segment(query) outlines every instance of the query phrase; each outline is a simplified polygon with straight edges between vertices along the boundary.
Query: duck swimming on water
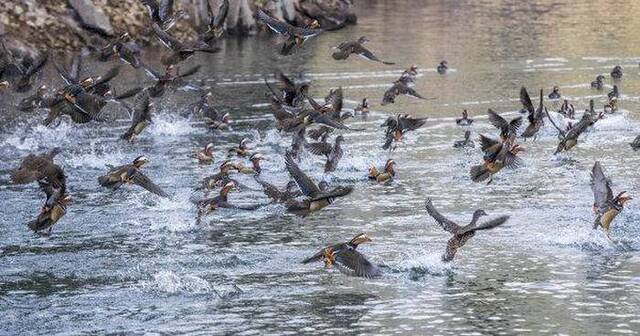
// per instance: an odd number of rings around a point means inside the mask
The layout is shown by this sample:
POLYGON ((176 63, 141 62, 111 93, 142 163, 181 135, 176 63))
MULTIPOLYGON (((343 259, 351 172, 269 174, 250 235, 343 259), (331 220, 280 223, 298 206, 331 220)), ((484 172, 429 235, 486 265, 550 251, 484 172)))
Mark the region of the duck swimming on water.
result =
POLYGON ((598 75, 595 80, 591 82, 591 88, 597 89, 598 90, 602 90, 604 87, 604 82, 605 76, 603 75, 598 75))
POLYGON ((359 115, 366 116, 370 111, 368 100, 369 99, 365 97, 359 105, 354 109, 354 113, 355 115, 359 115))
POLYGON ((454 142, 453 147, 456 148, 467 148, 467 147, 471 148, 475 147, 475 145, 474 141, 470 139, 471 133, 471 131, 467 130, 464 134, 464 140, 459 140, 454 142))
POLYGON ((396 162, 392 159, 388 159, 384 166, 382 170, 380 170, 374 165, 370 165, 369 171, 368 178, 377 182, 381 183, 385 183, 390 181, 394 179, 396 174, 395 171, 396 162))
POLYGON ((620 65, 616 65, 612 70, 610 74, 612 78, 617 79, 621 79, 623 75, 622 67, 620 65))
POLYGON ((348 242, 341 243, 328 246, 322 249, 312 256, 303 260, 302 264, 307 264, 312 262, 323 261, 326 269, 335 265, 338 270, 348 275, 367 278, 372 278, 380 276, 382 274, 379 268, 367 260, 365 256, 356 250, 359 245, 373 241, 366 234, 362 233, 357 235, 348 242))
POLYGON ((446 74, 446 73, 448 70, 448 63, 446 60, 442 60, 437 67, 437 72, 442 75, 446 74))
POLYGON ((560 99, 561 97, 560 91, 558 86, 554 86, 551 93, 548 96, 549 99, 560 99))
POLYGON ((473 237, 477 231, 492 229, 506 223, 510 216, 501 216, 483 223, 477 223, 481 216, 487 216, 487 213, 483 210, 476 210, 473 214, 471 222, 468 225, 462 226, 446 218, 435 209, 430 198, 427 198, 425 206, 428 214, 446 231, 454 235, 448 242, 445 253, 441 256, 444 262, 449 262, 453 260, 459 248, 463 247, 469 239, 473 237))
POLYGON ((456 124, 462 126, 468 126, 472 124, 474 120, 468 117, 468 113, 466 109, 463 109, 462 114, 462 118, 460 118, 456 119, 456 124))

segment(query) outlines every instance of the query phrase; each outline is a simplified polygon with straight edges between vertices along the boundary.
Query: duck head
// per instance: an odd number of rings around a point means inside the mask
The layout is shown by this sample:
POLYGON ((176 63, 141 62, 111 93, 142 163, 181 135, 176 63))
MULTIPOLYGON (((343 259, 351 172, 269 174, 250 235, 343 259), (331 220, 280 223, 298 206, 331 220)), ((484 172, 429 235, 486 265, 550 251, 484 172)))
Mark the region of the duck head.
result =
POLYGON ((213 153, 214 145, 213 143, 209 143, 205 146, 204 151, 207 155, 211 155, 213 153))
POLYGON ((320 27, 320 25, 319 21, 314 19, 315 20, 313 20, 308 24, 308 28, 311 29, 316 29, 320 27))
POLYGON ((361 36, 358 40, 358 43, 363 44, 367 43, 368 41, 369 43, 369 39, 365 36, 361 36))
POLYGON ((477 219, 483 216, 488 216, 488 215, 484 210, 480 209, 479 209, 475 211, 474 210, 473 217, 477 219))
POLYGON ((243 138, 239 144, 239 149, 244 150, 250 149, 249 148, 249 144, 250 140, 247 138, 243 138))
POLYGON ((394 172, 394 168, 396 164, 394 160, 392 159, 388 159, 386 163, 384 168, 385 172, 393 173, 394 172))
POLYGON ((290 193, 294 193, 294 192, 298 191, 298 186, 296 182, 292 180, 293 181, 289 181, 286 186, 286 191, 290 193))
POLYGON ((147 157, 143 156, 138 156, 140 157, 135 158, 133 162, 133 165, 137 167, 135 168, 140 168, 146 164, 150 163, 150 161, 147 157))
POLYGON ((5 80, 6 81, 1 81, 0 84, 0 90, 3 90, 9 87, 9 82, 5 80))
POLYGON ((228 183, 224 185, 220 192, 220 195, 224 197, 225 197, 231 192, 235 191, 237 187, 235 183, 236 182, 228 182, 228 183))
POLYGON ((625 203, 633 199, 632 197, 627 195, 626 192, 627 191, 623 191, 617 195, 614 199, 614 203, 619 205, 624 206, 625 203))
POLYGON ((372 240, 369 236, 364 233, 360 233, 350 240, 348 244, 355 248, 356 247, 361 244, 369 242, 372 242, 372 240))

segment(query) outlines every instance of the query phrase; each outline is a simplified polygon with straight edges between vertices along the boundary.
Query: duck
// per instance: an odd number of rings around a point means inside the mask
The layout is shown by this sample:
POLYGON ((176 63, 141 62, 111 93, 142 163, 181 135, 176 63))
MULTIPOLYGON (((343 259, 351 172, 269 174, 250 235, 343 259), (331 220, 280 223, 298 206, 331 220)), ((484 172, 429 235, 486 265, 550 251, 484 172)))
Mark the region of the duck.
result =
POLYGON ((32 62, 26 66, 22 64, 18 64, 14 67, 11 68, 18 71, 3 71, 0 75, 8 79, 3 85, 13 89, 15 92, 22 93, 30 91, 33 87, 36 75, 41 71, 47 62, 48 58, 47 54, 43 54, 39 56, 32 62))
POLYGON ((408 85, 404 82, 395 82, 390 88, 385 91, 381 105, 386 105, 394 103, 397 96, 404 95, 424 100, 427 99, 421 95, 408 85))
POLYGON ((360 115, 365 116, 369 114, 370 110, 369 104, 368 102, 368 98, 364 97, 362 101, 354 110, 354 114, 356 115, 360 115))
POLYGON ((491 109, 488 109, 489 120, 492 125, 500 130, 500 137, 503 142, 508 141, 512 142, 515 138, 518 130, 522 124, 522 117, 515 118, 508 122, 501 116, 491 109))
POLYGON ((36 233, 46 231, 46 234, 51 234, 53 228, 66 213, 67 208, 72 202, 72 197, 66 193, 66 185, 65 180, 55 182, 48 175, 38 180, 39 187, 46 195, 46 200, 37 217, 33 220, 27 223, 27 227, 36 233))
POLYGON ((61 167, 54 163, 54 159, 61 151, 60 147, 55 147, 45 153, 39 154, 30 154, 22 159, 18 167, 12 170, 10 174, 10 179, 13 184, 28 184, 42 179, 48 177, 50 184, 58 181, 63 185, 65 178, 64 173, 61 167))
POLYGON ((591 172, 591 186, 594 196, 593 212, 596 216, 593 226, 593 229, 600 227, 604 230, 607 237, 610 241, 610 227, 614 220, 624 208, 625 203, 633 199, 624 190, 614 197, 611 187, 611 180, 605 176, 600 162, 596 160, 591 172))
POLYGON ((597 89, 598 90, 602 90, 604 87, 604 82, 605 76, 603 75, 598 75, 595 80, 591 82, 591 88, 597 89))
MULTIPOLYGON (((196 190, 209 190, 213 189, 217 187, 221 187, 228 183, 233 181, 229 176, 232 170, 237 171, 236 165, 232 162, 228 160, 224 160, 219 166, 219 172, 204 179, 203 180, 200 187, 197 187, 196 190)), ((237 188, 238 183, 235 183, 237 188)))
POLYGON ((325 173, 331 172, 335 171, 339 162, 343 155, 343 151, 341 145, 344 141, 344 137, 341 135, 335 138, 335 143, 332 145, 326 142, 306 143, 305 148, 311 153, 315 155, 323 155, 326 157, 325 170, 324 168, 325 173))
POLYGON ((605 104, 603 108, 604 112, 605 113, 609 114, 614 113, 618 110, 617 103, 618 99, 614 97, 609 100, 607 104, 605 104))
POLYGON ((367 260, 365 256, 356 250, 358 246, 364 243, 372 242, 371 238, 365 234, 363 233, 357 235, 349 241, 328 246, 322 249, 312 256, 305 259, 301 262, 304 264, 321 261, 325 263, 325 268, 329 268, 335 265, 338 270, 345 274, 358 277, 371 278, 379 277, 382 273, 380 269, 367 260))
POLYGON ((265 13, 262 9, 258 9, 254 16, 257 21, 261 22, 274 32, 278 34, 283 35, 286 39, 280 51, 280 55, 287 56, 293 54, 297 48, 302 48, 305 42, 310 38, 318 35, 324 31, 321 29, 316 29, 320 26, 318 20, 313 20, 305 27, 297 27, 276 19, 265 13))
POLYGON ((623 75, 622 67, 620 65, 616 65, 612 70, 610 74, 613 79, 621 79, 623 75))
POLYGON ((560 99, 561 97, 560 91, 558 86, 554 86, 551 93, 548 96, 549 99, 560 99))
POLYGON ((403 71, 401 75, 394 83, 402 83, 408 86, 413 86, 418 75, 418 66, 414 64, 408 68, 403 71))
POLYGON ((153 85, 147 88, 150 96, 154 98, 163 96, 168 87, 176 89, 188 89, 201 90, 203 89, 192 84, 188 83, 184 80, 200 71, 201 65, 197 65, 190 68, 183 72, 179 72, 175 66, 171 65, 165 67, 163 75, 148 66, 144 65, 142 67, 147 75, 154 81, 153 85))
POLYGON ((295 181, 291 180, 287 184, 283 190, 278 189, 277 187, 261 179, 259 175, 255 175, 254 178, 257 183, 261 185, 266 196, 267 196, 275 203, 279 203, 283 204, 303 195, 299 189, 295 181))
POLYGON ((42 85, 36 89, 34 93, 20 100, 18 104, 18 110, 25 112, 30 112, 35 110, 41 107, 41 103, 44 98, 48 93, 48 88, 46 85, 42 85))
POLYGON ((366 59, 377 62, 387 65, 392 65, 396 63, 384 61, 375 56, 375 55, 364 46, 365 43, 369 42, 369 39, 365 36, 361 36, 358 40, 354 41, 341 42, 338 46, 333 49, 337 50, 332 54, 333 59, 338 60, 346 60, 352 53, 366 59))
POLYGON ((522 87, 520 93, 520 100, 524 107, 528 112, 528 117, 529 124, 521 135, 525 139, 532 137, 534 142, 537 138, 537 134, 541 128, 544 124, 544 118, 545 114, 543 113, 546 109, 543 104, 543 91, 541 88, 540 91, 539 105, 535 110, 528 93, 525 87, 522 87))
POLYGON ((243 162, 236 162, 235 165, 237 171, 243 174, 258 175, 261 173, 261 169, 260 162, 265 159, 263 155, 259 153, 254 153, 249 157, 249 161, 253 164, 251 167, 244 166, 243 162))
POLYGON ((214 157, 214 144, 212 143, 208 143, 202 150, 198 150, 194 152, 193 156, 197 159, 199 164, 204 165, 208 165, 212 163, 213 163, 214 157))
POLYGON ((139 156, 134 159, 132 163, 115 167, 108 164, 109 170, 106 174, 99 177, 98 181, 101 186, 114 190, 125 184, 134 184, 140 186, 148 191, 161 197, 168 198, 169 196, 166 192, 154 183, 141 171, 144 165, 150 163, 150 160, 144 156, 139 156))
POLYGON ((405 133, 410 131, 414 131, 423 126, 426 122, 427 118, 416 118, 412 117, 407 114, 402 115, 398 115, 394 118, 395 117, 388 117, 385 121, 380 127, 386 127, 385 136, 385 142, 382 147, 384 149, 391 149, 392 142, 397 142, 401 141, 405 133))
POLYGON ((200 39, 192 43, 186 43, 179 40, 165 31, 157 24, 153 22, 152 27, 154 33, 157 38, 165 47, 169 49, 170 53, 162 56, 160 60, 161 63, 166 66, 172 65, 176 65, 192 57, 196 52, 209 53, 219 52, 220 48, 211 46, 206 42, 200 39))
POLYGON ((203 217, 220 208, 247 210, 255 210, 261 207, 263 205, 253 205, 245 206, 235 205, 228 202, 228 194, 237 190, 237 185, 235 181, 228 181, 221 189, 218 196, 212 197, 208 197, 201 199, 195 201, 197 208, 197 215, 196 222, 198 225, 203 217))
POLYGON ((185 11, 179 10, 174 12, 174 0, 160 0, 160 2, 153 0, 141 0, 142 4, 147 8, 148 12, 153 24, 157 25, 164 31, 170 30, 174 26, 178 20, 187 15, 185 11))
POLYGON ((206 2, 207 7, 207 11, 209 19, 207 23, 207 29, 202 34, 200 39, 210 44, 212 41, 220 39, 224 33, 224 27, 226 19, 228 14, 229 6, 229 0, 222 0, 218 8, 217 13, 214 14, 211 1, 206 2))
POLYGON ((516 144, 511 140, 503 142, 489 138, 480 134, 481 148, 484 153, 483 164, 472 166, 470 170, 470 177, 473 182, 481 182, 488 179, 487 185, 491 184, 493 180, 493 176, 505 167, 514 169, 518 167, 522 164, 522 160, 516 156, 518 153, 525 150, 517 144, 516 144))
POLYGON ((237 147, 230 148, 228 151, 229 156, 230 155, 236 155, 242 157, 246 157, 250 155, 249 148, 250 150, 249 146, 250 140, 247 138, 243 138, 240 142, 237 147))
POLYGON ((438 64, 437 69, 438 74, 445 75, 448 70, 448 63, 445 59, 438 64))
MULTIPOLYGON (((603 118, 603 112, 596 115, 591 113, 585 112, 580 120, 576 123, 571 125, 571 127, 567 130, 561 128, 556 125, 552 118, 548 117, 554 127, 558 130, 560 139, 559 143, 554 154, 555 155, 563 151, 568 151, 577 145, 579 137, 585 130, 595 124, 599 120, 603 118)), ((591 105, 593 105, 593 100, 591 100, 591 105)))
POLYGON ((571 119, 575 118, 575 107, 567 102, 569 101, 565 99, 562 104, 560 109, 558 113, 566 117, 571 119))
POLYGON ((277 82, 280 83, 279 94, 270 86, 268 81, 265 78, 265 83, 267 87, 272 93, 274 98, 281 103, 291 107, 298 107, 302 105, 307 96, 308 91, 310 87, 309 83, 305 81, 301 81, 297 82, 287 76, 283 72, 279 71, 274 75, 277 82))
POLYGON ((631 147, 634 151, 638 151, 640 148, 640 135, 639 135, 634 138, 634 140, 630 143, 629 143, 631 147))
POLYGON ((330 90, 329 94, 325 97, 325 101, 323 105, 321 105, 317 102, 312 97, 308 96, 307 97, 309 103, 315 111, 323 115, 327 115, 331 118, 337 121, 342 121, 342 115, 341 113, 343 105, 343 91, 341 87, 334 90, 330 90))
POLYGON ((445 217, 434 207, 431 199, 427 198, 425 205, 427 212, 439 225, 443 229, 454 236, 448 240, 445 252, 441 258, 443 262, 452 262, 458 250, 462 247, 475 235, 477 231, 493 229, 507 222, 510 216, 500 216, 488 221, 482 223, 478 223, 480 218, 488 215, 484 210, 480 209, 474 211, 472 218, 469 224, 462 226, 445 217))
POLYGON ((463 109, 462 114, 462 118, 460 118, 456 119, 456 124, 462 126, 468 126, 472 124, 474 120, 468 117, 468 111, 465 109, 463 109))
POLYGON ((129 33, 125 32, 105 45, 101 48, 97 50, 97 59, 102 62, 107 62, 115 56, 124 63, 136 69, 140 68, 142 65, 141 57, 142 49, 136 42, 132 40, 129 33))
POLYGON ((343 197, 349 194, 353 191, 353 187, 349 186, 338 186, 331 189, 321 190, 318 185, 309 178, 299 167, 290 153, 288 151, 285 155, 285 162, 286 168, 292 178, 296 183, 305 197, 301 200, 292 200, 286 203, 287 211, 304 217, 313 212, 318 211, 332 204, 336 198, 343 197))
POLYGON ((131 143, 137 135, 141 134, 144 129, 152 123, 151 116, 152 108, 153 104, 150 100, 150 97, 147 90, 143 90, 137 97, 132 118, 132 123, 130 127, 120 138, 131 143))
POLYGON ((471 131, 467 130, 464 135, 464 140, 459 140, 454 142, 453 147, 456 148, 465 148, 470 147, 468 148, 472 148, 476 147, 474 141, 470 139, 471 133, 471 131))
POLYGON ((328 141, 328 137, 333 133, 334 130, 335 129, 327 126, 321 126, 316 128, 310 129, 307 130, 307 134, 311 139, 322 142, 326 142, 328 141))
POLYGON ((368 179, 373 180, 380 183, 385 183, 391 181, 395 178, 395 168, 396 164, 393 159, 388 159, 385 164, 383 169, 379 170, 375 165, 371 165, 369 169, 368 179))
POLYGON ((619 91, 617 85, 613 85, 612 91, 609 92, 608 95, 607 94, 609 100, 613 99, 614 98, 619 98, 619 91))

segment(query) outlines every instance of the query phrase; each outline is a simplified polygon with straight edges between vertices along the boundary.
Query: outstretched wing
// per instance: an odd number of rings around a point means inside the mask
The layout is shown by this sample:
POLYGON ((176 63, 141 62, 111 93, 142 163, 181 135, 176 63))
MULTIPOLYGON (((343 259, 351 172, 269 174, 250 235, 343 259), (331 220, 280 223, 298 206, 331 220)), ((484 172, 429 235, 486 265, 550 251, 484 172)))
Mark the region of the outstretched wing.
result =
POLYGON ((169 197, 169 195, 162 189, 154 183, 144 174, 135 168, 134 171, 130 172, 129 176, 134 184, 138 185, 151 192, 159 196, 164 197, 169 197))
POLYGON ((353 52, 362 57, 369 60, 379 62, 388 65, 392 65, 396 63, 391 62, 387 62, 382 60, 377 57, 370 51, 363 46, 361 45, 357 45, 356 47, 355 45, 353 52))
POLYGON ((400 116, 398 119, 398 127, 404 131, 407 130, 413 131, 423 126, 426 122, 427 118, 415 118, 408 116, 400 116))
POLYGON ((533 116, 535 110, 529 95, 528 92, 525 87, 521 87, 520 94, 520 101, 525 109, 527 110, 530 116, 533 116))
POLYGON ((502 130, 508 128, 508 124, 506 120, 501 116, 491 109, 488 109, 487 113, 489 118, 490 123, 496 127, 497 128, 502 130))
POLYGON ((156 22, 152 23, 152 28, 156 36, 160 41, 164 45, 168 48, 172 50, 178 51, 186 48, 183 43, 163 30, 156 22))
POLYGON ((328 143, 324 142, 319 142, 315 143, 309 143, 305 144, 305 148, 310 152, 313 154, 318 155, 323 155, 327 156, 331 153, 332 149, 332 145, 328 143))
POLYGON ((368 278, 373 278, 381 275, 380 269, 367 260, 364 255, 352 248, 348 248, 340 251, 335 255, 335 266, 342 272, 349 275, 368 278))
POLYGON ((301 170, 293 158, 291 154, 287 152, 285 156, 285 164, 287 169, 289 173, 305 196, 312 196, 320 192, 320 190, 316 184, 303 172, 301 170))
POLYGON ((501 216, 494 219, 472 226, 464 227, 459 233, 459 234, 463 234, 467 232, 482 230, 486 230, 494 228, 503 224, 506 223, 509 218, 509 216, 501 216))
POLYGON ((274 32, 280 34, 289 34, 289 29, 294 28, 287 23, 278 20, 272 17, 265 13, 262 9, 258 9, 254 17, 259 21, 263 22, 266 25, 274 32))
POLYGON ((611 181, 605 176, 601 165, 599 161, 596 161, 592 169, 591 176, 591 188, 593 192, 594 196, 594 205, 597 209, 600 214, 604 213, 608 208, 613 199, 613 196, 611 188, 611 181))
POLYGON ((462 228, 458 224, 448 219, 438 212, 433 205, 431 199, 427 198, 425 205, 427 211, 430 216, 434 218, 436 221, 444 230, 453 234, 455 234, 462 228))
POLYGON ((485 152, 490 148, 499 143, 499 141, 492 139, 481 134, 480 136, 481 148, 483 152, 485 152))

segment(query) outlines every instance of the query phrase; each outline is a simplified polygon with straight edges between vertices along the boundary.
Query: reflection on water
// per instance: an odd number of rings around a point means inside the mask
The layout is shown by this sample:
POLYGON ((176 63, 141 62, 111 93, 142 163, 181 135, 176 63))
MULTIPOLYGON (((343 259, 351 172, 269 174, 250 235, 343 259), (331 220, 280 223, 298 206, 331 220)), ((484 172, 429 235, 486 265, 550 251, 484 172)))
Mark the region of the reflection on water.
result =
MULTIPOLYGON (((158 100, 153 125, 132 145, 116 140, 128 126, 124 119, 105 125, 74 125, 64 121, 53 130, 39 125, 37 115, 15 117, 15 96, 2 96, 3 125, 0 134, 0 187, 5 215, 0 220, 0 334, 142 333, 150 330, 168 334, 300 333, 317 334, 523 334, 586 334, 637 333, 640 328, 640 241, 639 212, 634 200, 617 219, 612 232, 616 245, 610 244, 601 232, 592 230, 591 195, 588 171, 596 159, 602 162, 616 189, 636 194, 638 157, 627 145, 638 133, 640 26, 637 2, 485 1, 448 2, 358 1, 359 25, 320 36, 292 58, 281 58, 267 36, 225 40, 222 53, 194 58, 205 65, 197 80, 211 86, 219 108, 232 114, 237 121, 234 132, 210 133, 200 121, 179 117, 195 94, 181 91, 158 100), (277 69, 311 79, 315 96, 323 96, 331 88, 343 86, 349 109, 368 96, 373 110, 368 119, 355 119, 349 123, 366 131, 345 133, 345 155, 336 173, 322 174, 322 161, 306 154, 300 164, 316 180, 355 185, 354 193, 304 220, 286 214, 281 206, 270 205, 255 212, 220 210, 196 226, 190 190, 224 159, 224 150, 246 136, 253 140, 254 149, 267 157, 262 178, 281 187, 288 181, 281 156, 291 139, 274 131, 263 81, 277 69), (599 74, 608 74, 616 63, 623 66, 621 110, 598 123, 570 153, 552 157, 557 138, 550 124, 545 126, 536 142, 525 142, 524 167, 499 173, 491 187, 469 182, 468 168, 482 159, 479 149, 454 150, 451 144, 465 132, 453 122, 465 108, 475 120, 472 133, 495 133, 484 115, 488 107, 515 115, 520 108, 516 94, 523 84, 533 93, 541 86, 547 94, 553 85, 582 112, 592 98, 600 109, 613 83, 607 80, 605 91, 591 90, 588 84, 599 74), (7 173, 26 153, 45 150, 55 144, 65 149, 58 159, 67 172, 70 191, 76 201, 51 237, 33 236, 23 224, 35 214, 43 199, 36 186, 9 186, 7 173), (365 231, 375 240, 361 250, 386 273, 375 281, 350 278, 316 265, 301 265, 301 259, 325 244, 346 239, 365 231), (506 226, 476 235, 460 252, 454 265, 443 264, 439 258, 449 237, 422 210, 426 196, 455 221, 467 222, 475 208, 483 208, 491 215, 511 214, 506 226), (364 175, 368 166, 387 160, 380 123, 390 114, 401 112, 430 117, 425 127, 406 138, 392 156, 398 164, 398 180, 389 185, 371 185, 364 175), (95 178, 106 170, 105 165, 126 162, 143 153, 153 160, 146 172, 174 196, 171 200, 158 199, 134 187, 111 192, 99 189, 95 178), (401 96, 391 107, 378 104, 386 87, 411 63, 421 67, 415 90, 435 100, 420 101, 401 96), (354 58, 339 63, 330 58, 331 46, 364 35, 370 37, 370 50, 398 65, 387 66, 354 58), (216 165, 195 166, 190 151, 212 141, 216 144, 216 165), (433 68, 445 58, 453 69, 443 77, 433 68)), ((230 196, 232 202, 247 204, 267 201, 250 177, 240 176, 247 189, 230 196)), ((116 85, 119 92, 146 80, 142 72, 127 71, 116 85)), ((52 87, 59 83, 51 68, 44 75, 52 87)), ((551 111, 559 104, 547 101, 551 111)), ((106 66, 98 63, 97 74, 106 66)), ((153 65, 156 54, 147 57, 153 65)))

